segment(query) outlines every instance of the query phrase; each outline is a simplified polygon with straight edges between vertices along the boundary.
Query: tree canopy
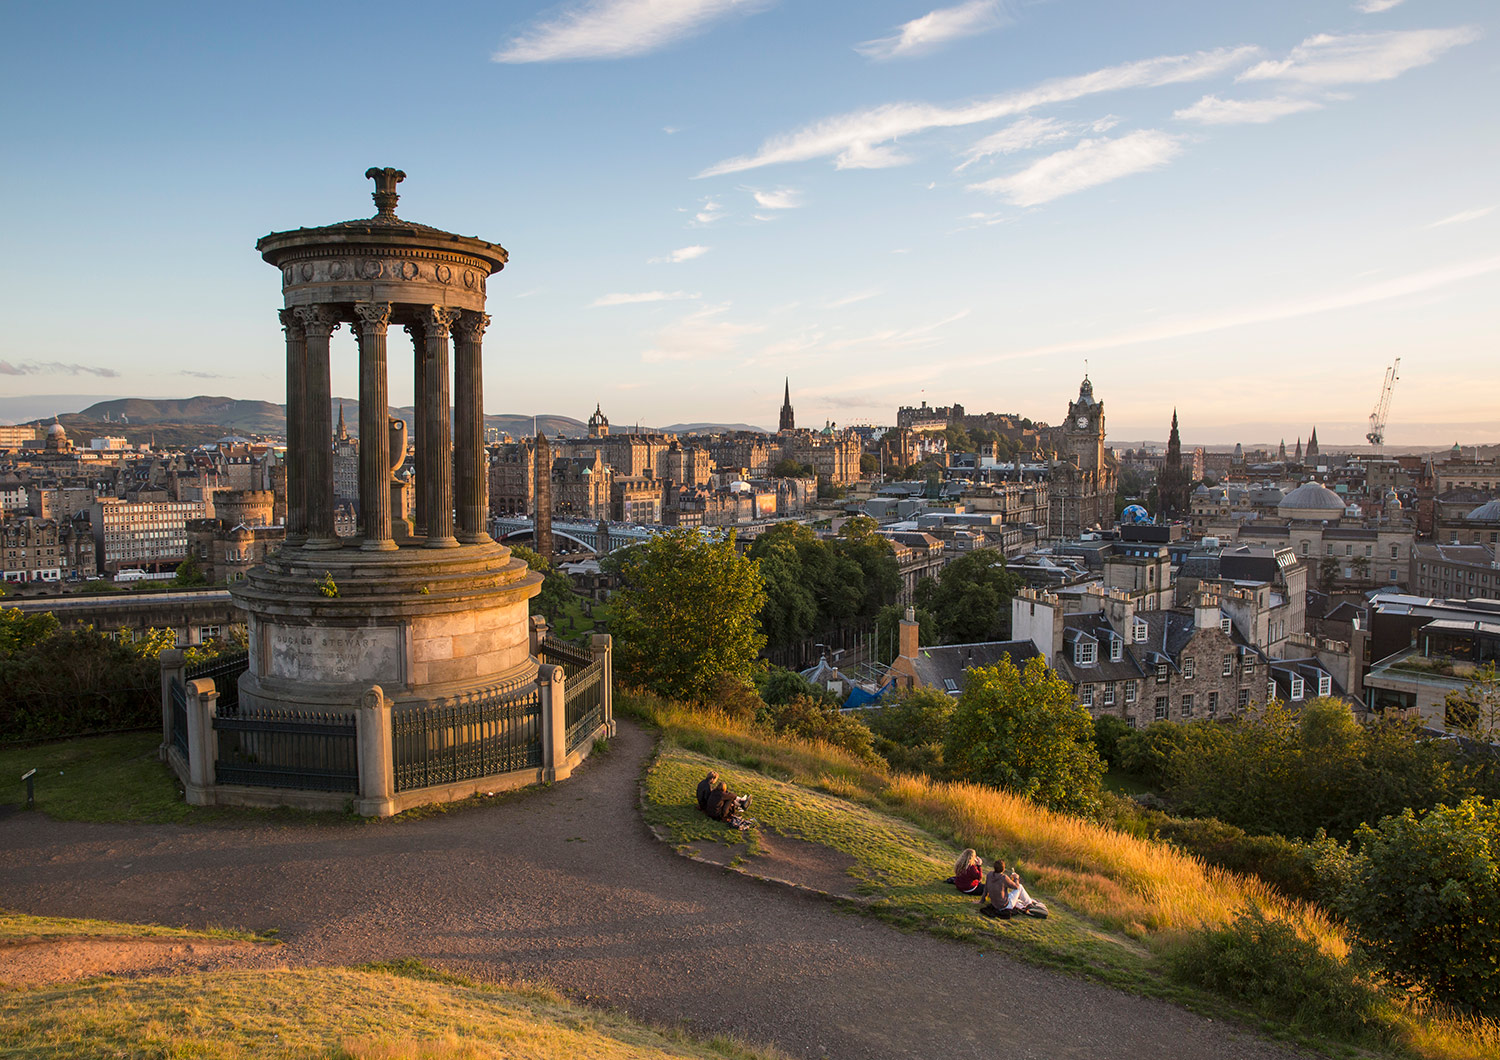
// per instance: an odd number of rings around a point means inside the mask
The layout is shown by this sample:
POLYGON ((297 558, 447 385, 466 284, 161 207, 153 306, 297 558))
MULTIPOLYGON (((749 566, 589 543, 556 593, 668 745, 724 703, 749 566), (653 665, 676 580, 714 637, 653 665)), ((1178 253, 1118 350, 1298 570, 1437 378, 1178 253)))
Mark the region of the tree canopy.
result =
POLYGON ((524 545, 515 544, 509 546, 513 556, 526 562, 529 568, 544 575, 541 591, 529 601, 529 614, 544 616, 549 623, 556 623, 572 598, 571 584, 567 576, 561 573, 541 554, 524 545))
POLYGON ((858 619, 873 619, 884 605, 894 599, 900 587, 900 574, 890 542, 876 532, 875 521, 861 516, 846 522, 832 539, 819 538, 807 525, 783 523, 760 535, 750 547, 749 556, 758 562, 765 585, 765 603, 760 612, 761 627, 769 643, 774 647, 790 646, 812 635, 858 619))
POLYGON ((1077 703, 1070 685, 1035 656, 1020 670, 1005 656, 997 666, 969 669, 966 686, 955 707, 944 745, 943 762, 954 777, 1007 789, 1057 811, 1091 814, 1099 807, 1099 782, 1106 768, 1094 745, 1094 727, 1088 711, 1077 703))
POLYGON ((672 530, 614 554, 623 585, 611 597, 617 664, 623 675, 659 695, 705 703, 723 677, 749 682, 753 664, 765 642, 758 617, 766 598, 758 560, 737 553, 733 534, 709 538, 692 529, 672 530))
POLYGON ((971 551, 944 567, 936 580, 925 578, 917 585, 914 595, 916 605, 934 616, 938 632, 944 643, 973 643, 1008 639, 1010 631, 1010 601, 1023 584, 1021 577, 1008 572, 1003 554, 997 550, 986 548, 971 551))

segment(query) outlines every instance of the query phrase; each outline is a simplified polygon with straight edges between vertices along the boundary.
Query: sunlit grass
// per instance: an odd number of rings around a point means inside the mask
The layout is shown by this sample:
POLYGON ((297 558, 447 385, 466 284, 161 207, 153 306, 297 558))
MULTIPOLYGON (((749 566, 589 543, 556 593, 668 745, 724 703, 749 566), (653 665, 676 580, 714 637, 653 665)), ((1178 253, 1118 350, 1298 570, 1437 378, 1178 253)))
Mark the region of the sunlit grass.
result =
POLYGON ((0 943, 85 937, 132 938, 213 938, 258 941, 270 940, 273 934, 259 934, 232 929, 212 927, 203 930, 100 920, 36 916, 0 910, 0 943))

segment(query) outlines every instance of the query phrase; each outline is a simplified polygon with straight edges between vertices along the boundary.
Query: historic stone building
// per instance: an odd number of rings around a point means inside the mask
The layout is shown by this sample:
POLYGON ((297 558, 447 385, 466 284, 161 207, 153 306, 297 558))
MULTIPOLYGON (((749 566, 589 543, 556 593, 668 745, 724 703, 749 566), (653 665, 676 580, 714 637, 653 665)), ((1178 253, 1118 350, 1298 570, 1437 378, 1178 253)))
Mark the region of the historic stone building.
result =
POLYGON ((665 449, 657 452, 655 474, 656 479, 678 485, 697 487, 709 486, 712 472, 712 461, 708 450, 698 446, 684 445, 674 439, 665 449))
POLYGON ((784 400, 780 410, 778 432, 789 432, 795 430, 795 419, 793 407, 790 401, 789 388, 789 378, 786 378, 784 389, 784 400))
POLYGON ((253 566, 264 562, 270 553, 281 547, 285 537, 285 527, 273 524, 274 496, 270 490, 246 491, 235 490, 218 492, 214 498, 215 517, 189 521, 187 525, 188 552, 196 558, 206 579, 212 584, 231 583, 242 580, 253 566))
POLYGON ((1177 412, 1174 408, 1166 456, 1156 478, 1159 514, 1163 521, 1186 518, 1190 512, 1190 491, 1192 487, 1191 468, 1183 465, 1177 412))
POLYGON ((1070 402, 1065 422, 1053 431, 1053 441, 1057 456, 1049 465, 1051 514, 1050 523, 1052 535, 1072 539, 1087 529, 1112 525, 1118 473, 1114 453, 1105 448, 1105 419, 1103 403, 1095 399, 1091 382, 1085 375, 1077 400, 1070 402))
POLYGON ((596 401, 596 408, 588 422, 588 433, 590 438, 604 438, 610 435, 609 421, 602 412, 602 407, 596 401))
POLYGON ((359 439, 350 436, 344 418, 344 408, 340 403, 337 424, 333 441, 333 470, 335 503, 341 507, 347 507, 357 516, 359 509, 359 439))
POLYGON ((492 516, 529 516, 533 514, 534 506, 535 444, 531 438, 513 442, 504 442, 489 448, 488 474, 489 478, 489 511, 492 516))
POLYGON ((94 576, 96 570, 95 547, 86 517, 46 519, 28 517, 9 519, 0 522, 0 580, 8 582, 53 582, 86 579, 94 576))

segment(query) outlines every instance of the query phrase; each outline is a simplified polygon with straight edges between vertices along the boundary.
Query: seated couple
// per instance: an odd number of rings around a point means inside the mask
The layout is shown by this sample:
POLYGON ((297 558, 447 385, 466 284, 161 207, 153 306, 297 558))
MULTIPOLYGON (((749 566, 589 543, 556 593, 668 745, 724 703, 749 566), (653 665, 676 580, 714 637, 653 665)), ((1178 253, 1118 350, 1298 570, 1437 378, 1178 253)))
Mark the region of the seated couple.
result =
POLYGON ((739 814, 749 803, 750 795, 737 796, 728 789, 726 784, 715 771, 711 771, 697 786, 697 801, 699 809, 713 819, 737 826, 739 814))
POLYGON ((1031 898, 1021 883, 1017 871, 1008 871, 1004 861, 997 859, 985 880, 981 861, 974 849, 966 849, 960 854, 955 866, 955 875, 949 879, 962 893, 981 898, 981 911, 986 915, 1007 919, 1019 913, 1041 918, 1048 916, 1046 906, 1031 898))

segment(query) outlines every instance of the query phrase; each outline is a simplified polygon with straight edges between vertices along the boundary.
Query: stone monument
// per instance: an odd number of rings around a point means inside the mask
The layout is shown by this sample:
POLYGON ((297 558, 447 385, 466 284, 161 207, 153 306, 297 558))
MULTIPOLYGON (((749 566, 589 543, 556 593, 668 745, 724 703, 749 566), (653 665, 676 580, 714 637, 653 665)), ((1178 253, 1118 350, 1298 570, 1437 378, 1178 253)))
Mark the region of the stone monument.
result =
POLYGON ((371 167, 377 213, 371 218, 268 234, 256 248, 281 273, 287 373, 287 520, 285 545, 232 589, 249 618, 249 667, 238 685, 241 706, 350 712, 374 683, 395 706, 429 704, 536 677, 539 664, 531 652, 527 601, 540 590, 541 577, 486 534, 488 474, 482 424, 481 343, 491 318, 485 313, 487 279, 507 264, 504 247, 401 219, 395 213, 403 171, 371 167), (346 327, 356 342, 359 385, 359 535, 342 539, 335 535, 330 366, 336 332, 346 327), (405 462, 406 431, 388 412, 388 337, 392 327, 404 329, 413 342, 416 526, 391 502, 402 490, 393 473, 405 462))

